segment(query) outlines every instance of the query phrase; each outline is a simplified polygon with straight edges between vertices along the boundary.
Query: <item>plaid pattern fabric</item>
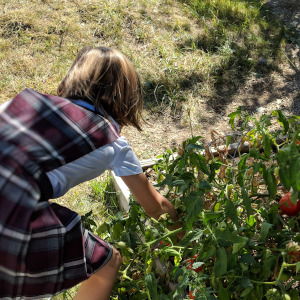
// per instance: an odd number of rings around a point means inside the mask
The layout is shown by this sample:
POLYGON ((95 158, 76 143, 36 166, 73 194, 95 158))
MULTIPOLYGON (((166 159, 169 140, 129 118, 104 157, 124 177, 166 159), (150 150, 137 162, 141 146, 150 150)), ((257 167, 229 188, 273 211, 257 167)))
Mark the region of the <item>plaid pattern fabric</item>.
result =
POLYGON ((46 172, 72 161, 118 138, 118 133, 114 126, 101 116, 82 108, 63 98, 41 94, 31 89, 26 89, 16 96, 7 108, 0 115, 0 299, 33 299, 47 297, 69 288, 86 279, 105 264, 110 258, 112 251, 110 246, 104 241, 82 228, 80 216, 67 208, 40 200, 41 194, 39 179, 46 172))

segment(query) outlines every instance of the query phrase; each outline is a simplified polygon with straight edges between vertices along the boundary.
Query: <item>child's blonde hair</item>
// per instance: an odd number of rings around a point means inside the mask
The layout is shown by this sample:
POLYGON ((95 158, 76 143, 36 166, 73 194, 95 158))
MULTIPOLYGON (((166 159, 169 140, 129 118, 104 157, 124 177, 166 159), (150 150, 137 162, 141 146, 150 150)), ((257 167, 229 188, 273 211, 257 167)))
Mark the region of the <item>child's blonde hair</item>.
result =
POLYGON ((70 99, 81 99, 92 103, 97 111, 101 110, 106 118, 108 113, 120 126, 131 125, 141 131, 141 125, 143 104, 141 83, 139 77, 130 61, 121 53, 117 50, 105 47, 98 47, 94 48, 88 47, 84 47, 78 54, 69 71, 60 84, 57 90, 58 96, 70 99))

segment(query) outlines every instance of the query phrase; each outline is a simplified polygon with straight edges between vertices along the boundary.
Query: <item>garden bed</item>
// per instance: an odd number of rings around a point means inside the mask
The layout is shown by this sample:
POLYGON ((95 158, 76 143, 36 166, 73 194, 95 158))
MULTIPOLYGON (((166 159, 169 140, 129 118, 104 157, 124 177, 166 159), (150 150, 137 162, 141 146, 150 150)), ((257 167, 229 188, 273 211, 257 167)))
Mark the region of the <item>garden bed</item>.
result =
POLYGON ((264 116, 259 120, 255 120, 250 116, 239 111, 231 115, 232 127, 236 117, 243 121, 242 132, 223 137, 217 136, 211 144, 204 147, 199 137, 194 137, 184 142, 182 146, 173 151, 169 150, 157 159, 151 169, 148 163, 145 173, 155 184, 156 188, 163 188, 163 195, 172 202, 179 214, 183 229, 175 229, 171 230, 172 222, 165 214, 158 220, 150 219, 138 204, 130 198, 130 194, 126 187, 119 192, 127 195, 127 213, 117 213, 114 220, 107 224, 111 239, 119 249, 124 259, 118 286, 118 299, 138 299, 246 299, 286 299, 299 300, 300 243, 299 226, 299 209, 294 215, 287 212, 279 201, 283 195, 290 197, 292 204, 297 203, 300 179, 299 169, 300 161, 299 117, 286 118, 280 111, 275 111, 269 116, 264 116), (178 241, 177 234, 182 230, 186 233, 184 237, 178 241), (280 126, 274 127, 274 122, 280 126))

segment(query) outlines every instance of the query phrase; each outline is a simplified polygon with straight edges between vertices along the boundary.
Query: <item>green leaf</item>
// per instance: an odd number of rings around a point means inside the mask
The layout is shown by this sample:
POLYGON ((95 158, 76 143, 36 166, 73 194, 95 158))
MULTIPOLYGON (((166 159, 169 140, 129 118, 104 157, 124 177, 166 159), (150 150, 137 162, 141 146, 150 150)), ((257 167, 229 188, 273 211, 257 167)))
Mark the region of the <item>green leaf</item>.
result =
POLYGON ((139 291, 139 294, 134 295, 129 298, 132 300, 143 300, 148 299, 148 297, 147 293, 143 291, 139 291))
POLYGON ((244 185, 244 179, 246 171, 247 171, 246 166, 246 161, 249 156, 249 154, 244 154, 241 158, 238 164, 238 168, 239 172, 238 175, 237 180, 240 186, 243 187, 244 185))
POLYGON ((231 219, 234 224, 238 226, 238 219, 237 212, 236 208, 233 203, 230 199, 227 199, 226 205, 225 208, 225 214, 231 219))
POLYGON ((221 230, 217 232, 216 233, 216 237, 221 240, 223 240, 227 242, 234 243, 243 243, 245 240, 247 243, 248 239, 247 237, 243 237, 239 236, 237 231, 230 232, 228 228, 224 229, 226 230, 221 230))
POLYGON ((193 149, 202 150, 206 148, 202 145, 200 145, 192 143, 191 144, 187 144, 189 145, 185 148, 186 150, 193 149))
POLYGON ((245 240, 241 242, 237 243, 234 243, 233 245, 233 249, 232 253, 234 254, 236 253, 246 245, 248 239, 246 237, 245 240))
POLYGON ((163 180, 159 183, 154 186, 156 187, 160 187, 165 185, 169 185, 169 187, 172 183, 173 177, 171 174, 166 174, 166 176, 164 180, 163 180))
POLYGON ((195 179, 195 177, 193 173, 191 172, 185 172, 181 174, 180 174, 179 178, 184 180, 185 181, 194 181, 195 179))
POLYGON ((229 124, 230 124, 232 129, 234 130, 234 121, 237 115, 238 116, 240 117, 241 113, 238 109, 237 111, 231 113, 227 116, 231 119, 229 119, 229 124))
POLYGON ((265 133, 263 133, 263 142, 264 152, 265 158, 269 159, 271 154, 271 145, 269 135, 265 133))
POLYGON ((188 230, 191 230, 192 229, 192 225, 194 221, 199 219, 199 215, 203 209, 203 205, 202 194, 195 192, 191 192, 183 201, 185 202, 187 210, 187 217, 186 226, 188 230))
POLYGON ((162 253, 166 254, 168 256, 175 256, 180 257, 180 253, 174 249, 169 247, 164 248, 162 249, 162 253))
POLYGON ((270 198, 273 199, 275 198, 277 191, 277 184, 273 169, 274 168, 266 168, 266 166, 264 165, 262 165, 263 172, 263 176, 265 183, 266 183, 269 195, 270 198))
POLYGON ((177 186, 186 185, 186 181, 181 179, 180 179, 173 181, 171 184, 171 186, 177 186))
POLYGON ((248 253, 244 254, 243 254, 240 259, 241 263, 248 264, 248 265, 253 264, 257 263, 256 262, 256 261, 252 255, 248 253))
POLYGON ((216 170, 217 170, 221 167, 222 163, 218 161, 212 161, 210 165, 210 172, 209 176, 207 180, 210 182, 212 182, 215 176, 216 170))
POLYGON ((295 289, 294 289, 290 291, 291 300, 299 300, 299 292, 295 289))
POLYGON ((204 262, 208 260, 210 258, 215 255, 216 251, 216 249, 215 245, 210 245, 209 249, 206 254, 203 258, 203 260, 204 262))
POLYGON ((241 287, 245 289, 246 288, 253 288, 253 285, 248 277, 243 277, 240 282, 241 287))
POLYGON ((282 183, 287 190, 290 190, 291 186, 292 186, 294 190, 298 190, 300 186, 300 174, 299 170, 300 166, 300 160, 299 147, 294 142, 286 146, 279 150, 276 156, 277 161, 279 168, 279 173, 280 179, 282 183))
POLYGON ((272 255, 271 256, 264 259, 263 261, 263 265, 260 274, 259 272, 259 276, 261 280, 265 280, 270 277, 271 273, 273 272, 274 264, 276 260, 276 257, 272 255))
POLYGON ((253 288, 249 287, 245 289, 244 289, 242 293, 240 295, 241 298, 245 297, 250 293, 253 288))
POLYGON ((252 212, 251 205, 251 200, 248 195, 247 192, 243 186, 242 191, 242 193, 243 203, 245 207, 247 212, 247 216, 249 217, 250 216, 252 212))
POLYGON ((291 181, 290 180, 289 175, 285 167, 280 167, 279 172, 280 180, 285 188, 288 190, 290 190, 291 185, 291 181))
POLYGON ((216 276, 216 277, 220 277, 226 273, 227 271, 227 255, 226 251, 224 247, 221 247, 221 248, 217 250, 216 257, 215 266, 214 264, 214 269, 216 276))
POLYGON ((226 137, 226 147, 228 147, 231 142, 231 136, 230 135, 226 137))
POLYGON ((297 262, 296 267, 296 272, 297 274, 300 268, 300 262, 297 262))
POLYGON ((208 175, 210 174, 206 161, 205 157, 203 155, 195 154, 197 153, 192 153, 190 158, 194 165, 198 167, 198 169, 202 171, 204 174, 208 175))
POLYGON ((104 222, 104 223, 97 228, 97 231, 96 231, 98 235, 100 235, 104 232, 107 232, 109 230, 109 226, 108 224, 104 222))
POLYGON ((278 122, 283 126, 284 130, 283 134, 286 134, 287 133, 289 129, 289 125, 288 121, 284 115, 281 110, 274 110, 272 113, 272 115, 277 117, 278 122))
POLYGON ((255 217, 252 215, 251 215, 247 218, 246 219, 247 224, 249 227, 253 227, 256 223, 257 222, 255 217))
POLYGON ((118 240, 122 233, 124 229, 124 225, 120 222, 119 222, 115 224, 111 227, 111 235, 114 240, 118 240))
POLYGON ((192 242, 196 240, 199 240, 202 235, 203 235, 203 231, 199 229, 195 229, 194 231, 188 232, 188 234, 184 236, 184 238, 180 241, 180 245, 182 246, 186 246, 190 244, 192 242))
MULTIPOLYGON (((300 191, 300 172, 298 172, 295 176, 295 186, 294 190, 296 191, 300 191)), ((298 168, 299 171, 300 169, 300 158, 299 156, 295 164, 296 167, 294 168, 298 168)))
POLYGON ((146 274, 145 277, 145 283, 151 297, 151 299, 156 300, 158 300, 157 285, 156 279, 154 274, 151 272, 150 274, 146 274))
POLYGON ((265 241, 268 235, 270 228, 274 227, 273 226, 273 224, 270 224, 264 221, 262 224, 261 228, 260 237, 260 241, 265 241))
POLYGON ((251 148, 249 150, 249 156, 254 158, 259 159, 261 158, 261 155, 257 149, 251 148))
POLYGON ((199 180, 199 184, 198 187, 200 190, 204 190, 211 189, 211 187, 210 183, 204 180, 199 180))
POLYGON ((227 289, 224 288, 222 284, 223 283, 219 283, 218 294, 218 298, 221 300, 229 300, 230 298, 230 296, 227 290, 227 289))

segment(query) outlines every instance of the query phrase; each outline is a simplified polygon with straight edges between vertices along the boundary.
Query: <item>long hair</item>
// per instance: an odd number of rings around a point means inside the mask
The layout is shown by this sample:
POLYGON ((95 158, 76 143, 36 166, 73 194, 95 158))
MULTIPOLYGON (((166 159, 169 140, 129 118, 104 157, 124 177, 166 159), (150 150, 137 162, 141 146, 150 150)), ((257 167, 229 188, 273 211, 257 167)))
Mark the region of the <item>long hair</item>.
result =
POLYGON ((102 111, 106 118, 108 114, 121 126, 131 125, 141 130, 142 113, 143 105, 143 98, 141 85, 139 77, 132 64, 124 55, 115 49, 104 47, 98 47, 94 48, 88 47, 84 47, 77 55, 69 71, 58 87, 57 92, 58 96, 70 99, 81 99, 89 102, 93 104, 97 112, 102 111))

